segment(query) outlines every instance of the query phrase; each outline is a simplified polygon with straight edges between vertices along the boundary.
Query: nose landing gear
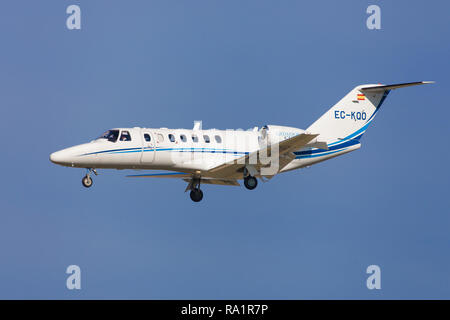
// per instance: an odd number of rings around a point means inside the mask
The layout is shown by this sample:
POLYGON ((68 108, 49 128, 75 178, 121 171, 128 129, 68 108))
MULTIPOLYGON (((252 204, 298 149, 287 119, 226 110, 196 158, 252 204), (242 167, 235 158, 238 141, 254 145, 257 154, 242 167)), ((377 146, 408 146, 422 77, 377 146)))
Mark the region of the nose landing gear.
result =
POLYGON ((83 186, 87 188, 88 188, 92 186, 93 182, 92 178, 89 176, 87 175, 83 177, 82 182, 83 186))
POLYGON ((90 178, 90 173, 92 172, 96 175, 98 175, 95 169, 90 168, 87 173, 82 179, 82 185, 87 188, 91 187, 93 183, 93 181, 91 177, 90 178))

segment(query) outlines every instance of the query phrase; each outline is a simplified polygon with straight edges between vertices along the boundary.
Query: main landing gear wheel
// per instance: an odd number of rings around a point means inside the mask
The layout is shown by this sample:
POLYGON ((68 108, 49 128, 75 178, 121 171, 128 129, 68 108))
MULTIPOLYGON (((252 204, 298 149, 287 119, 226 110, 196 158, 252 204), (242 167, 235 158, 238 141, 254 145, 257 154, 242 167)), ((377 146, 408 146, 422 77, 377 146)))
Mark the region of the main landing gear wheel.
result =
POLYGON ((83 177, 82 182, 83 186, 87 188, 91 187, 93 183, 93 182, 92 178, 88 175, 87 175, 83 177))
POLYGON ((248 190, 252 190, 256 188, 258 183, 257 179, 255 177, 251 176, 248 176, 244 178, 244 184, 245 186, 248 190))
POLYGON ((201 189, 195 188, 190 191, 190 197, 192 201, 197 202, 201 201, 203 197, 203 193, 201 189))

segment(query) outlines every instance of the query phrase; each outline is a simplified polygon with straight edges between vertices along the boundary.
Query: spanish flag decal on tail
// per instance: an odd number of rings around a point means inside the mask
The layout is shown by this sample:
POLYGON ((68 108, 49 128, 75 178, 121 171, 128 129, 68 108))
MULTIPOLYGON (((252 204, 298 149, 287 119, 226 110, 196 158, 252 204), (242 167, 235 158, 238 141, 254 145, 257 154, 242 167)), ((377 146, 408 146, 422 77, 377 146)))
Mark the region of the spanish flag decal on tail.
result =
POLYGON ((363 94, 357 94, 357 100, 365 100, 365 95, 363 94))

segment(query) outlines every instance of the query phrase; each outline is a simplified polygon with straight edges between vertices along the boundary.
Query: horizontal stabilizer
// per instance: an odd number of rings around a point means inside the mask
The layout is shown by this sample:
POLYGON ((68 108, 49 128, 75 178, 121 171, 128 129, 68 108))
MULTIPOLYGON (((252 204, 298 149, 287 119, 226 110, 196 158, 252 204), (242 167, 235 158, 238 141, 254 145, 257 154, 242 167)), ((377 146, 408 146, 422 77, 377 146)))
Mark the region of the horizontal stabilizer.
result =
POLYGON ((405 87, 419 85, 427 84, 431 84, 435 82, 433 81, 422 81, 418 82, 402 83, 398 84, 386 85, 373 86, 365 87, 360 88, 360 91, 371 92, 376 92, 388 90, 391 90, 405 87))

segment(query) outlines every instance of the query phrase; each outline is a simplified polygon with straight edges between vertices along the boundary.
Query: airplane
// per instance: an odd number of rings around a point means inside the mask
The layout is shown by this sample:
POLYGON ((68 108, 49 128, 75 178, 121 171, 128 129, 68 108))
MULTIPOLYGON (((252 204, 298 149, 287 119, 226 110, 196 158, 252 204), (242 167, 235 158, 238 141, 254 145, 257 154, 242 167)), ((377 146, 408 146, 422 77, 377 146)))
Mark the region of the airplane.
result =
POLYGON ((411 86, 433 83, 432 80, 388 85, 376 84, 359 85, 353 89, 336 104, 305 130, 292 127, 273 125, 266 125, 248 130, 221 130, 213 129, 203 130, 201 122, 195 122, 193 129, 141 128, 118 128, 110 129, 93 141, 64 149, 50 154, 50 161, 58 165, 86 169, 87 173, 82 179, 83 186, 89 188, 94 184, 90 174, 97 174, 97 169, 165 170, 169 172, 128 175, 128 177, 165 178, 178 178, 188 182, 185 192, 190 191, 191 201, 198 202, 202 200, 203 192, 199 187, 204 184, 240 186, 238 180, 242 180, 247 189, 252 190, 256 188, 259 180, 266 182, 277 174, 303 168, 356 150, 361 147, 360 140, 391 90, 411 86))

